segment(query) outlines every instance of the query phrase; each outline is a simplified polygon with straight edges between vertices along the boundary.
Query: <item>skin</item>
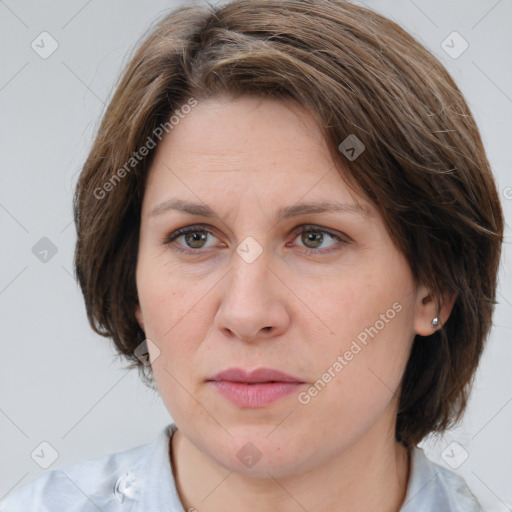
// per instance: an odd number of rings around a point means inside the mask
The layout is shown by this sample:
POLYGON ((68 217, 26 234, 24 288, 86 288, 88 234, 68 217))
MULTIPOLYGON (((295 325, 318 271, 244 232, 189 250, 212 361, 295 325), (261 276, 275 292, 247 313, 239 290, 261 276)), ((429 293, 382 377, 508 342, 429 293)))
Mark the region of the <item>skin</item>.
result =
MULTIPOLYGON (((148 339, 153 371, 161 396, 179 430, 172 438, 172 467, 185 510, 214 511, 352 511, 365 510, 398 511, 405 496, 409 474, 408 453, 394 438, 399 387, 415 334, 430 335, 434 330, 430 322, 440 312, 428 289, 416 284, 407 261, 396 249, 375 206, 346 187, 313 116, 294 103, 246 96, 236 99, 224 96, 200 102, 161 142, 150 170, 143 202, 136 278, 140 303, 135 314, 148 339), (350 348, 353 340, 397 303, 401 310, 306 404, 300 403, 296 392, 262 408, 242 408, 225 399, 207 379, 224 369, 272 367, 298 377, 304 382, 298 391, 305 392, 350 348), (356 201, 367 210, 304 214, 278 221, 277 209, 305 202, 330 201, 354 205, 356 201), (169 210, 151 215, 156 206, 174 198, 206 204, 218 214, 218 219, 169 210), (263 251, 250 264, 235 251, 250 235, 263 251), (244 465, 236 455, 250 441, 262 456, 251 468, 244 465), (166 243, 166 238, 181 227, 197 225, 199 240, 188 234, 166 243), (305 235, 299 234, 303 225, 314 225, 305 235)), ((451 301, 441 309, 441 323, 445 322, 451 309, 451 301)))

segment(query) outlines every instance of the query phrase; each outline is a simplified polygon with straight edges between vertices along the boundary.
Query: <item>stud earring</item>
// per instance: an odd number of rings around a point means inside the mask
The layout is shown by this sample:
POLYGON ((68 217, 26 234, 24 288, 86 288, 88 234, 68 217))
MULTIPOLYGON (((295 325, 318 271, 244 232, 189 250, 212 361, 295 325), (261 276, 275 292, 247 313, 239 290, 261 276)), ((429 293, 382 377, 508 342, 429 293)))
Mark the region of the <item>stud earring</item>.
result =
POLYGON ((436 316, 432 321, 432 327, 437 328, 439 326, 440 322, 439 318, 436 316))

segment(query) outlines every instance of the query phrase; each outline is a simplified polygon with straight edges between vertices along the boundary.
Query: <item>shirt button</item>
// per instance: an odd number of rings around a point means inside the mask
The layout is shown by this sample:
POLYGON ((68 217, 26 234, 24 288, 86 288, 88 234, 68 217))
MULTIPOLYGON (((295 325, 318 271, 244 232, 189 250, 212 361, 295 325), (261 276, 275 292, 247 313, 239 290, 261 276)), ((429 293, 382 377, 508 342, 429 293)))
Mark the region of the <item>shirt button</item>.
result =
POLYGON ((132 500, 137 499, 138 495, 138 488, 136 482, 136 478, 132 471, 129 471, 124 474, 120 476, 114 485, 114 495, 119 503, 124 503, 125 498, 132 500))

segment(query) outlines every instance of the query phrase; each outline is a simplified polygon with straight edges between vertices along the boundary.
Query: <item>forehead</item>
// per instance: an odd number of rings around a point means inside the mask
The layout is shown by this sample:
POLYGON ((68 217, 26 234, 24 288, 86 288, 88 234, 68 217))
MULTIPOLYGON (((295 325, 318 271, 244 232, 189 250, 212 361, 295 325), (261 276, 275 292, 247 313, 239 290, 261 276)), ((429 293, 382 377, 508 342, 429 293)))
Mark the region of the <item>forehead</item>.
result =
POLYGON ((170 191, 183 198, 196 202, 220 201, 224 204, 256 200, 267 207, 284 204, 292 204, 303 198, 308 201, 334 201, 353 202, 354 194, 346 186, 332 157, 320 128, 311 114, 293 102, 245 96, 237 99, 224 96, 201 101, 164 137, 158 148, 148 177, 145 201, 154 204, 163 201, 170 191))
MULTIPOLYGON (((326 164, 330 160, 325 142, 318 126, 310 114, 295 103, 245 96, 235 99, 222 96, 214 99, 199 100, 197 105, 164 137, 158 148, 156 166, 159 160, 172 161, 176 164, 187 164, 191 171, 204 169, 203 165, 210 171, 249 171, 262 168, 263 162, 272 167, 279 163, 300 160, 306 157, 319 160, 318 164, 326 164)), ((286 166, 283 171, 291 170, 286 166)))

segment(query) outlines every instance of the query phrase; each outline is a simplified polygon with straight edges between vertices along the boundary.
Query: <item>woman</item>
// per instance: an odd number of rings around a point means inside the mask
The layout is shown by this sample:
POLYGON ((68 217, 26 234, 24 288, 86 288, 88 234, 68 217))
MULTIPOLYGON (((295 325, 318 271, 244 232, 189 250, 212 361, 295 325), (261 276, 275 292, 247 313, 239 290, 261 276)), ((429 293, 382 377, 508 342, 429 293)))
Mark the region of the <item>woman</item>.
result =
POLYGON ((430 462, 416 445, 430 433, 444 431, 461 417, 491 323, 503 230, 503 218, 496 189, 477 127, 459 90, 440 63, 396 24, 366 9, 341 1, 238 0, 220 7, 183 6, 161 20, 132 57, 112 99, 77 184, 74 214, 78 236, 74 261, 92 327, 114 343, 150 385, 156 385, 174 421, 154 443, 50 472, 6 499, 3 510, 278 511, 476 511, 482 509, 459 476, 430 462))

